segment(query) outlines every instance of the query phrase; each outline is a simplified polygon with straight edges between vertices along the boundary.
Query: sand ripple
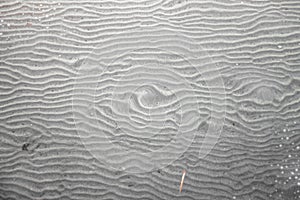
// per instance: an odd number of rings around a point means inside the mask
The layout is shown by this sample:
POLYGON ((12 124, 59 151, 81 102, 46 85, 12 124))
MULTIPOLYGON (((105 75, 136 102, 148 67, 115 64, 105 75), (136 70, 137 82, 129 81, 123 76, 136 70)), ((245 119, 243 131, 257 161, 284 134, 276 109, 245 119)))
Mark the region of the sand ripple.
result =
POLYGON ((17 0, 0 2, 0 150, 0 199, 220 199, 299 199, 299 160, 299 115, 300 81, 299 58, 300 52, 299 27, 300 2, 296 0, 275 1, 263 0, 239 1, 232 0, 198 1, 172 0, 136 1, 79 1, 57 0, 45 1, 35 0, 21 1, 17 0), (187 171, 182 193, 178 192, 183 168, 187 171))

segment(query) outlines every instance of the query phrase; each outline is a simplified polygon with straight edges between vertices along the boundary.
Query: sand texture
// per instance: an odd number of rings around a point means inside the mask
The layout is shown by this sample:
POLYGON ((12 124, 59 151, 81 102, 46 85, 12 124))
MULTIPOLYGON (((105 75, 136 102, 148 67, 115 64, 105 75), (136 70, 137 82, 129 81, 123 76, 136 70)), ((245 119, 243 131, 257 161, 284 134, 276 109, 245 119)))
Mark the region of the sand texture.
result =
POLYGON ((83 200, 94 199, 132 199, 253 200, 300 200, 300 100, 300 1, 296 0, 148 0, 137 1, 114 0, 108 1, 70 0, 0 0, 0 199, 32 200, 61 199, 83 200), (178 192, 184 169, 186 172, 182 190, 178 192))

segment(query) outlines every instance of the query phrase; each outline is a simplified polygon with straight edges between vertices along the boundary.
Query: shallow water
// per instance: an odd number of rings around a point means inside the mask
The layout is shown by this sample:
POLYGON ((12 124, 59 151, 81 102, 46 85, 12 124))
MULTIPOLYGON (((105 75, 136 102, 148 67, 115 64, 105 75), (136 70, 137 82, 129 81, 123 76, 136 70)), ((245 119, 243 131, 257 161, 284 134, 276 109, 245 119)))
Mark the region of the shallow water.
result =
POLYGON ((299 54, 300 3, 296 1, 236 1, 232 0, 194 1, 100 1, 5 1, 0 1, 0 40, 1 44, 0 97, 0 199, 217 199, 237 199, 246 200, 266 199, 291 200, 300 198, 300 164, 299 111, 300 81, 299 54), (182 191, 179 190, 183 170, 186 170, 182 191))

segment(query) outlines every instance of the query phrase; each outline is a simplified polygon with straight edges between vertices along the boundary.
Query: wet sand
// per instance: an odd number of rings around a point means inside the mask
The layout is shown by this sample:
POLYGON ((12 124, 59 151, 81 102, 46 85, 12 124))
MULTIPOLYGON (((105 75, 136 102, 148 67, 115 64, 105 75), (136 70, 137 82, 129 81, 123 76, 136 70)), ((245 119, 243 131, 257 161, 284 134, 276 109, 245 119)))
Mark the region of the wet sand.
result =
POLYGON ((300 146, 299 123, 300 71, 299 65, 300 41, 300 1, 232 1, 228 0, 210 1, 76 1, 13 1, 0 1, 0 57, 0 199, 183 199, 222 200, 227 199, 248 200, 277 199, 292 200, 300 198, 300 146), (179 190, 183 170, 186 170, 182 191, 179 190))

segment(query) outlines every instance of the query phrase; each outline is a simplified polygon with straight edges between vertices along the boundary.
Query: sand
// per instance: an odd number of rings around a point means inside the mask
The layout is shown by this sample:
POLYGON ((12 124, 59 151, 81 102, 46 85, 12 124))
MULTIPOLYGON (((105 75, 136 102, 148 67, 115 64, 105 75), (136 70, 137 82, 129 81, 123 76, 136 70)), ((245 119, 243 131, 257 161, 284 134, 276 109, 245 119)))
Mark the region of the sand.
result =
POLYGON ((0 5, 0 69, 0 199, 181 199, 222 200, 226 199, 251 200, 274 199, 295 200, 300 198, 300 145, 299 124, 300 70, 299 66, 300 38, 300 1, 237 1, 231 0, 195 1, 67 1, 1 0, 0 5), (179 192, 183 171, 186 171, 181 192, 179 192))

